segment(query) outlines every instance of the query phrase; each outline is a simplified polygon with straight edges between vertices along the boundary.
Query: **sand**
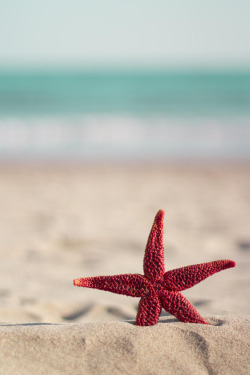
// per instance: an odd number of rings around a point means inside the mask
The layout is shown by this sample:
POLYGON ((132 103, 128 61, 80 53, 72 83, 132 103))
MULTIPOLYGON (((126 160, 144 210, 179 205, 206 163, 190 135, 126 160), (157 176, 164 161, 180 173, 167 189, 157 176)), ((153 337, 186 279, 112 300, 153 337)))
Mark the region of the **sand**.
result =
POLYGON ((156 326, 146 327, 137 327, 131 322, 121 322, 73 324, 0 324, 0 370, 2 374, 76 374, 94 375, 125 374, 155 374, 159 375, 178 374, 196 375, 219 374, 247 374, 249 369, 248 364, 249 345, 247 343, 250 319, 237 317, 213 316, 206 319, 213 325, 209 326, 197 324, 184 324, 169 317, 160 321, 156 326))
POLYGON ((250 218, 250 165, 171 165, 118 166, 0 166, 0 321, 1 352, 0 350, 0 374, 98 374, 130 374, 134 372, 140 374, 247 374, 247 361, 246 350, 250 308, 247 296, 249 282, 250 218), (222 271, 183 293, 202 315, 215 325, 208 326, 181 323, 163 311, 160 323, 154 327, 141 328, 127 322, 135 319, 138 299, 95 290, 73 287, 72 280, 78 277, 127 273, 142 273, 144 248, 155 213, 161 208, 165 210, 165 260, 166 270, 219 259, 231 259, 237 262, 236 268, 222 271))

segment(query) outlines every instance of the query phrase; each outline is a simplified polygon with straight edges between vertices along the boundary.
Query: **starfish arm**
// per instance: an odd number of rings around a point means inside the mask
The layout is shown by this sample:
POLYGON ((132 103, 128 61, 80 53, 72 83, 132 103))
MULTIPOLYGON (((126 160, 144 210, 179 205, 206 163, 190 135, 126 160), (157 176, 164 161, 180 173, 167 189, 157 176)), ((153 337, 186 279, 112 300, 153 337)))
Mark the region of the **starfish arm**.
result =
POLYGON ((159 210, 155 217, 153 225, 150 233, 148 239, 145 251, 144 262, 144 274, 146 278, 152 282, 156 281, 157 279, 161 279, 163 275, 165 270, 164 263, 164 257, 163 234, 163 230, 164 212, 163 210, 159 210))
POLYGON ((159 299, 156 295, 152 296, 153 295, 149 295, 144 297, 143 296, 140 300, 136 319, 136 325, 141 326, 148 326, 155 325, 158 321, 161 311, 162 308, 159 299))
POLYGON ((216 261, 184 267, 166 272, 163 277, 163 281, 162 285, 164 289, 175 291, 179 291, 187 289, 199 283, 208 277, 222 270, 233 267, 237 264, 231 260, 220 260, 216 261))
POLYGON ((179 320, 186 323, 193 323, 208 324, 200 315, 197 311, 190 303, 182 294, 178 292, 166 291, 163 296, 160 297, 163 308, 168 312, 173 315, 179 320))
POLYGON ((103 290, 112 292, 117 294, 121 294, 134 297, 141 297, 147 293, 150 287, 150 283, 142 276, 138 274, 125 274, 123 275, 105 276, 91 277, 81 278, 77 279, 73 282, 75 286, 91 288, 103 290))

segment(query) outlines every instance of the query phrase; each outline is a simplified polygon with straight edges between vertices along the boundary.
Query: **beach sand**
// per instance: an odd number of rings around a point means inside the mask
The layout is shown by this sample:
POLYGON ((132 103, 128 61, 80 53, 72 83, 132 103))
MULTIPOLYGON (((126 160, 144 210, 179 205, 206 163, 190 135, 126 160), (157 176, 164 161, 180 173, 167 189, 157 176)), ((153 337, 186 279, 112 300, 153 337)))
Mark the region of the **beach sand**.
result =
POLYGON ((58 166, 0 166, 0 321, 1 352, 0 374, 98 374, 174 374, 247 374, 246 350, 250 308, 247 296, 249 281, 250 225, 250 165, 236 164, 198 165, 173 164, 167 165, 102 166, 98 165, 58 166), (96 290, 73 287, 73 279, 80 277, 129 273, 143 273, 143 260, 145 244, 157 209, 165 209, 165 233, 164 237, 166 270, 219 259, 231 259, 237 262, 237 267, 216 274, 183 293, 197 309, 201 315, 215 325, 207 326, 181 323, 163 311, 160 323, 153 327, 137 327, 127 322, 135 319, 138 299, 96 290))
POLYGON ((126 374, 155 374, 159 375, 178 374, 192 374, 196 375, 215 374, 247 374, 249 348, 247 344, 247 326, 249 329, 249 319, 230 316, 215 316, 207 319, 213 325, 209 326, 197 324, 183 324, 169 317, 160 321, 156 326, 146 327, 137 327, 129 322, 54 324, 0 324, 0 369, 2 374, 77 374, 95 375, 126 374))

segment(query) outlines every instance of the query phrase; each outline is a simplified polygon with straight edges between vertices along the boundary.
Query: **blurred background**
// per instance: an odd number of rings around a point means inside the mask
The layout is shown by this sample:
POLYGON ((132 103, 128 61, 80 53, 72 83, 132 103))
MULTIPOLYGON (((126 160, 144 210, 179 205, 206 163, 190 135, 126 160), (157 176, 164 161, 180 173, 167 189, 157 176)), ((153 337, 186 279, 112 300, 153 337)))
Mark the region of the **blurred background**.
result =
POLYGON ((189 2, 156 0, 155 2, 138 0, 126 2, 110 0, 104 2, 72 0, 34 2, 27 0, 22 2, 2 0, 0 8, 0 160, 44 160, 119 161, 189 159, 250 159, 250 28, 249 23, 250 5, 244 0, 238 2, 222 0, 215 3, 193 0, 189 2))
POLYGON ((71 280, 83 276, 128 273, 142 273, 144 247, 155 215, 159 208, 166 210, 165 231, 166 269, 225 258, 236 260, 237 268, 222 272, 184 293, 202 314, 246 314, 250 311, 246 296, 249 279, 250 133, 250 1, 171 0, 104 0, 53 0, 33 1, 1 0, 0 7, 0 319, 6 321, 55 322, 135 319, 137 299, 74 287, 71 280))

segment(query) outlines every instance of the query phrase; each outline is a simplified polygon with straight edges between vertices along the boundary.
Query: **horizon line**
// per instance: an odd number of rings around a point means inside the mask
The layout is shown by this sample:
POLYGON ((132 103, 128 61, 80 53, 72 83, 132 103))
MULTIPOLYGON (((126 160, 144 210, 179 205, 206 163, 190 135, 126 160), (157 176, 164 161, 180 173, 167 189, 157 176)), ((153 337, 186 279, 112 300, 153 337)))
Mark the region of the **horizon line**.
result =
POLYGON ((32 64, 22 64, 18 65, 10 64, 11 65, 0 64, 0 73, 23 73, 50 72, 54 73, 67 72, 91 72, 95 73, 118 72, 129 72, 148 73, 161 72, 182 73, 191 72, 204 73, 208 72, 229 73, 250 73, 250 64, 234 65, 194 65, 187 64, 185 65, 147 65, 131 64, 127 65, 117 64, 105 64, 101 65, 95 64, 90 65, 88 64, 48 64, 44 65, 32 64))

